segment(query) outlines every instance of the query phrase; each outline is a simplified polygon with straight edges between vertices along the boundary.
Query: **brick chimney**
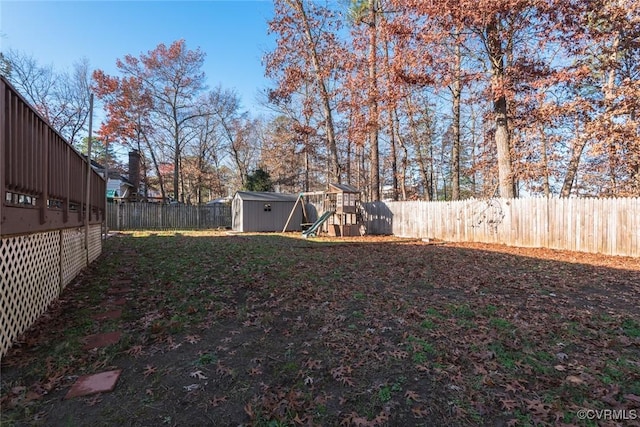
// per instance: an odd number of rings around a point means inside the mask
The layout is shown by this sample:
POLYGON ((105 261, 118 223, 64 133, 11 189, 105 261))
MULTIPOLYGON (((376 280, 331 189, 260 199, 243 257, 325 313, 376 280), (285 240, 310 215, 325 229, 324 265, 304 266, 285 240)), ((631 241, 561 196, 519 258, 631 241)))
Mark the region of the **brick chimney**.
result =
POLYGON ((132 190, 132 195, 136 200, 139 191, 140 179, 140 155, 138 150, 133 150, 129 152, 129 160, 128 171, 129 181, 133 184, 134 188, 132 190))

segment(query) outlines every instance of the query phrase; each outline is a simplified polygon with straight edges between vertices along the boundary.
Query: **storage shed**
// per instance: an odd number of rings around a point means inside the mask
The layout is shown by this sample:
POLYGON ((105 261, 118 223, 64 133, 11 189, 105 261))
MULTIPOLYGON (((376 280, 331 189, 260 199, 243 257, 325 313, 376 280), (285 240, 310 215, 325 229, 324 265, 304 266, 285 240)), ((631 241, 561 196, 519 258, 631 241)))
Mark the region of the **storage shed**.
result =
POLYGON ((232 203, 232 231, 245 232, 282 232, 291 214, 291 219, 287 227, 286 231, 300 231, 302 220, 302 208, 301 204, 296 204, 298 195, 268 192, 256 192, 240 191, 235 194, 232 203))

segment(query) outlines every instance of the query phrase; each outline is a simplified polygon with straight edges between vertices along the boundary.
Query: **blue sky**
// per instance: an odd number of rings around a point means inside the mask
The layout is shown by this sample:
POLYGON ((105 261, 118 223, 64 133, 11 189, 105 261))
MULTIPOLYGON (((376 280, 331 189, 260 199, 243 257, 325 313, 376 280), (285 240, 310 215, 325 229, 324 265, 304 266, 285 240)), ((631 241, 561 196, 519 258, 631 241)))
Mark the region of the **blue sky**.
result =
POLYGON ((58 71, 71 70, 73 63, 84 57, 88 58, 92 68, 99 68, 110 74, 117 74, 116 59, 129 54, 136 56, 154 49, 160 42, 168 45, 175 40, 184 39, 190 49, 199 48, 206 53, 204 69, 209 87, 221 86, 230 89, 235 89, 242 100, 243 107, 255 115, 261 112, 256 99, 257 93, 269 86, 261 61, 263 55, 275 46, 275 39, 267 34, 267 21, 273 15, 272 1, 245 0, 225 1, 34 1, 26 0, 10 1, 0 0, 0 50, 16 49, 34 57, 42 65, 52 65, 58 71))

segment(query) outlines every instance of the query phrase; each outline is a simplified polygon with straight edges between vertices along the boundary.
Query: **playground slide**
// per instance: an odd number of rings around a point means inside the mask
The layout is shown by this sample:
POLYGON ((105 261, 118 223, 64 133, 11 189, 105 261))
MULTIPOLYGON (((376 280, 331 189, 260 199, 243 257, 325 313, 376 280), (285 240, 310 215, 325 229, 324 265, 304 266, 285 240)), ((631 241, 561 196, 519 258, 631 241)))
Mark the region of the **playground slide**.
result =
POLYGON ((321 226, 330 216, 334 214, 335 211, 328 211, 324 213, 323 213, 321 217, 314 223, 312 225, 310 228, 302 232, 303 237, 312 237, 317 235, 317 231, 321 226))

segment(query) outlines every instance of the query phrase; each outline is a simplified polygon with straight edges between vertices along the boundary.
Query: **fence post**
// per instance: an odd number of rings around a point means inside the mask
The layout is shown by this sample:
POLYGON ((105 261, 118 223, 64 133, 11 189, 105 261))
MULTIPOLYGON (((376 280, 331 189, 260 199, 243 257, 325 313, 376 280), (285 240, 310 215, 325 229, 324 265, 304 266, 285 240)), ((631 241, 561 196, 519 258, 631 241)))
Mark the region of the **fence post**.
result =
POLYGON ((2 223, 4 220, 3 210, 5 201, 5 172, 8 165, 8 160, 5 155, 5 133, 4 129, 10 129, 8 116, 5 112, 7 107, 6 105, 5 97, 7 89, 4 80, 0 78, 0 112, 2 112, 0 124, 3 130, 0 134, 0 167, 4 170, 0 174, 0 240, 2 237, 2 223))
POLYGON ((63 261, 64 241, 63 230, 58 230, 59 236, 59 242, 60 240, 59 249, 59 255, 58 253, 59 261, 59 278, 58 276, 59 284, 59 288, 58 295, 59 297, 62 293, 63 289, 63 261))

